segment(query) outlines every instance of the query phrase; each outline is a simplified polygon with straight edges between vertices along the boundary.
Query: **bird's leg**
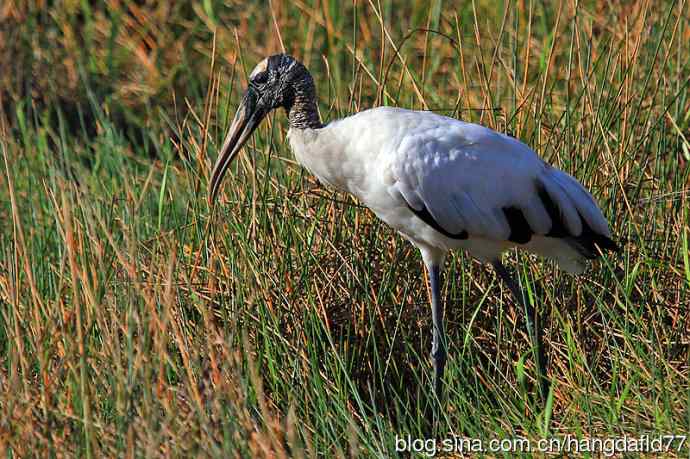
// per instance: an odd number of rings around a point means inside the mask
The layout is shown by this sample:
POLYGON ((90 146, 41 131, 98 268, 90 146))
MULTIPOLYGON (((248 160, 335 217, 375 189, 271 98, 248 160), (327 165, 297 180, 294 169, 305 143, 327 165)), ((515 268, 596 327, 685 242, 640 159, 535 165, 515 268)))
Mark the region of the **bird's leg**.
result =
POLYGON ((443 377, 446 361, 446 343, 444 331, 443 312, 443 304, 440 297, 440 265, 432 264, 427 265, 432 295, 431 299, 433 328, 431 358, 434 371, 434 393, 439 400, 441 399, 443 377))
POLYGON ((543 343, 542 332, 535 309, 527 298, 523 290, 519 287, 500 260, 495 260, 492 265, 497 274, 508 287, 516 300, 522 304, 526 314, 526 322, 528 334, 533 343, 534 355, 536 358, 537 380, 541 398, 545 401, 548 393, 548 381, 546 375, 546 360, 543 347, 543 343))

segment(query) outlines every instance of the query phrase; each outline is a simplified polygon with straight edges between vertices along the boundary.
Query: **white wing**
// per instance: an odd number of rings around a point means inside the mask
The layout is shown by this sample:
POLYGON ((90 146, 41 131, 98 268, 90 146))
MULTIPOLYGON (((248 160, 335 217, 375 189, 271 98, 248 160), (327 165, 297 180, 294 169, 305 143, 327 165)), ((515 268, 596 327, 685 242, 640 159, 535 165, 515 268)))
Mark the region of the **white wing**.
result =
POLYGON ((386 155, 388 192, 396 199, 402 199, 420 216, 433 219, 430 225, 447 236, 461 238, 469 236, 499 241, 528 242, 532 234, 554 237, 577 238, 585 235, 608 239, 610 235, 607 222, 592 197, 573 177, 544 163, 529 147, 515 139, 484 127, 425 112, 405 111, 397 114, 402 119, 409 113, 415 116, 415 124, 386 155))

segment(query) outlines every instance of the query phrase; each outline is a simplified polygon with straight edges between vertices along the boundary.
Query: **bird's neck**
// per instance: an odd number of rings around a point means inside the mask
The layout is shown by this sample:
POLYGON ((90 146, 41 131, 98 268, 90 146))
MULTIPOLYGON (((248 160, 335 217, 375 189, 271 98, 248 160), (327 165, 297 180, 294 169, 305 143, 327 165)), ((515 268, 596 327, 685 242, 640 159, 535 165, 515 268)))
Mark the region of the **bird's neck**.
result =
POLYGON ((310 77, 302 80, 294 86, 294 97, 290 104, 285 107, 288 117, 290 129, 318 129, 323 127, 317 108, 315 87, 313 81, 310 77))

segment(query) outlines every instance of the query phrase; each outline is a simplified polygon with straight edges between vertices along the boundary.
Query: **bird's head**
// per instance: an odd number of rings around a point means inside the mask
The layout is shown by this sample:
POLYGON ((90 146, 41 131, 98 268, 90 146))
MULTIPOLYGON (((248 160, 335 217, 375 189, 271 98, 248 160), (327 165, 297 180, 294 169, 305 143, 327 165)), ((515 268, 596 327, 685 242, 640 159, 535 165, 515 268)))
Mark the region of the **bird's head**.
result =
POLYGON ((226 137, 213 170, 209 190, 209 203, 213 204, 217 195, 221 181, 228 167, 238 152, 267 114, 274 109, 282 106, 289 113, 297 99, 307 94, 314 98, 314 87, 312 78, 305 66, 289 55, 279 54, 266 58, 257 65, 249 76, 248 87, 242 99, 226 137))

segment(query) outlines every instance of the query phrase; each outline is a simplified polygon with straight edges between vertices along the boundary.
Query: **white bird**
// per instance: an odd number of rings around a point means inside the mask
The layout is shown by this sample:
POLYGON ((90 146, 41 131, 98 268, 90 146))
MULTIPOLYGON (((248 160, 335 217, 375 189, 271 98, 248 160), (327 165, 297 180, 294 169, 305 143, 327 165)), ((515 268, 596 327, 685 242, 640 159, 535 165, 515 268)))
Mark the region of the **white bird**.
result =
POLYGON ((492 266, 527 312, 528 331, 539 354, 537 363, 542 397, 547 389, 539 331, 534 329, 534 311, 501 262, 501 253, 515 247, 555 260, 562 269, 574 273, 582 272, 586 260, 596 258, 602 251, 618 249, 611 237, 607 222, 590 193, 570 175, 547 164, 529 147, 516 139, 482 126, 428 112, 385 107, 375 108, 323 125, 318 114, 315 87, 309 71, 291 56, 282 54, 269 57, 260 62, 249 76, 249 85, 227 135, 212 173, 209 202, 214 203, 223 176, 236 154, 268 112, 283 106, 289 119, 288 140, 297 160, 322 182, 353 195, 419 249, 428 272, 432 295, 431 299, 433 330, 431 357, 434 369, 434 392, 440 397, 446 354, 439 279, 445 256, 452 249, 463 249, 473 257, 492 266))

